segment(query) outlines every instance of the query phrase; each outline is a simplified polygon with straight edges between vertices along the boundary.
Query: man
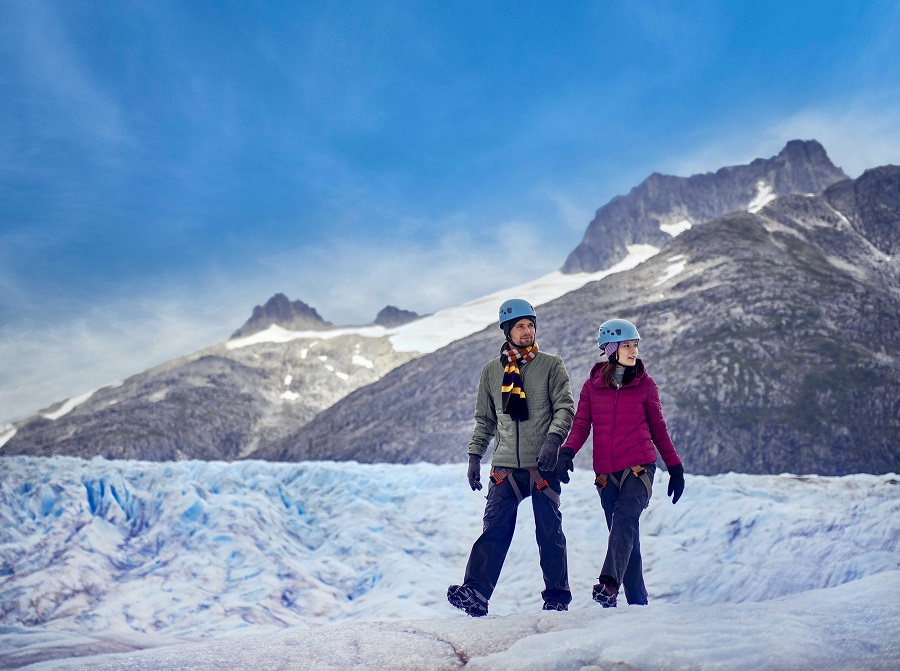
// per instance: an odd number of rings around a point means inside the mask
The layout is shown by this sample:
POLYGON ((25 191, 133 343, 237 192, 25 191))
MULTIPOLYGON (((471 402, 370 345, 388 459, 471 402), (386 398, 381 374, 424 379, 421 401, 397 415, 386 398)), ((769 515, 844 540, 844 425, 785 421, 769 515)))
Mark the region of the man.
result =
POLYGON ((491 440, 495 439, 491 477, 484 516, 483 532, 472 547, 462 585, 451 585, 448 590, 448 602, 476 618, 485 615, 513 536, 518 505, 523 498, 531 497, 545 588, 542 593, 544 610, 567 610, 571 599, 568 581, 566 544, 559 507, 560 481, 568 482, 572 461, 558 460, 558 449, 571 428, 575 406, 566 369, 560 357, 540 351, 536 342, 536 313, 528 301, 513 299, 504 302, 500 309, 499 324, 506 338, 499 357, 488 362, 483 368, 476 400, 475 427, 468 449, 469 460, 468 477, 472 491, 481 489, 480 462, 491 440))

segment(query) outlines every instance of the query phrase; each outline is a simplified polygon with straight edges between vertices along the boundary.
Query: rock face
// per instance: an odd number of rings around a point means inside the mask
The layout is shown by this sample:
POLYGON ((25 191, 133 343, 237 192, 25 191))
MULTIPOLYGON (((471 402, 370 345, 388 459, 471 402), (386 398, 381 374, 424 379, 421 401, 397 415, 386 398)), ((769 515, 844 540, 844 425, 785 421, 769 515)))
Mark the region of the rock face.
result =
POLYGON ((858 180, 846 180, 835 185, 826 191, 825 197, 832 206, 845 213, 851 226, 867 239, 880 251, 890 256, 896 255, 899 251, 897 231, 900 227, 900 171, 897 166, 885 166, 866 171, 858 180))
POLYGON ((416 312, 400 309, 394 306, 388 305, 379 312, 373 324, 389 328, 399 326, 414 321, 421 317, 416 312))
POLYGON ((754 211, 776 196, 791 194, 818 194, 833 183, 848 177, 831 163, 824 149, 818 142, 794 140, 788 143, 777 156, 767 159, 757 159, 747 165, 725 167, 714 173, 699 174, 686 178, 654 173, 626 196, 618 196, 598 210, 588 227, 583 240, 569 256, 562 269, 566 273, 593 272, 610 267, 627 255, 627 245, 644 243, 660 247, 672 237, 669 232, 684 225, 702 223, 735 211, 754 211))
POLYGON ((414 355, 394 352, 387 338, 342 337, 327 339, 298 339, 283 343, 261 343, 237 348, 223 343, 128 378, 122 385, 102 388, 62 417, 51 419, 53 413, 42 413, 17 424, 14 436, 3 446, 2 453, 47 456, 58 454, 88 458, 97 456, 157 461, 186 459, 233 460, 247 455, 261 443, 267 444, 290 434, 346 394, 377 379, 414 355))
POLYGON ((278 293, 273 296, 262 306, 255 306, 251 316, 245 324, 232 334, 232 338, 242 337, 265 330, 272 325, 277 325, 287 330, 310 330, 323 329, 333 325, 329 322, 323 320, 316 310, 302 301, 298 300, 292 302, 283 293, 278 293))
MULTIPOLYGON (((641 356, 659 385, 669 429, 689 472, 810 473, 899 472, 900 460, 900 261, 884 252, 900 245, 898 190, 900 168, 888 166, 831 186, 822 196, 784 196, 755 213, 737 212, 692 228, 667 244, 659 254, 632 270, 604 278, 539 308, 542 348, 565 358, 576 396, 597 355, 595 330, 601 321, 614 316, 634 320, 643 335, 641 356)), ((379 381, 350 394, 286 438, 261 447, 254 456, 279 460, 350 459, 367 462, 463 461, 473 426, 474 395, 482 365, 498 353, 500 342, 493 327, 396 368, 379 381)), ((589 443, 579 456, 579 465, 588 467, 589 443)))

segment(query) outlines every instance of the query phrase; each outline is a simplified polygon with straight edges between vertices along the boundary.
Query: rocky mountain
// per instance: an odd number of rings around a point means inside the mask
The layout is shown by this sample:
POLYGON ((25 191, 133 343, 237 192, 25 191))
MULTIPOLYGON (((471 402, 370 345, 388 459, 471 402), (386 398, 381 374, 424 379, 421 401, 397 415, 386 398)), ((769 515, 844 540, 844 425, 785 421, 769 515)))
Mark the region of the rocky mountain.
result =
POLYGON ((379 312, 373 324, 387 328, 391 328, 408 323, 420 318, 420 315, 413 311, 403 310, 394 306, 388 305, 379 312))
POLYGON ((789 141, 779 155, 766 159, 757 159, 746 165, 726 167, 715 172, 695 175, 685 178, 654 173, 627 195, 615 198, 598 210, 589 225, 582 241, 569 255, 562 269, 566 273, 591 272, 610 267, 627 255, 627 245, 644 243, 660 247, 676 232, 688 226, 717 218, 730 212, 747 210, 755 211, 777 196, 792 194, 819 194, 830 185, 847 178, 843 171, 833 165, 822 146, 817 141, 789 141))
POLYGON ((3 447, 2 454, 56 455, 157 460, 199 459, 232 460, 245 456, 259 445, 277 441, 356 388, 369 384, 415 354, 394 351, 387 337, 377 338, 346 335, 338 337, 293 339, 286 343, 251 337, 228 341, 128 378, 122 384, 102 388, 70 410, 60 404, 15 425, 15 432, 3 447))
MULTIPOLYGON (((634 320, 642 334, 641 356, 659 385, 670 431, 689 472, 810 473, 899 472, 900 462, 900 262, 894 254, 900 241, 900 166, 885 166, 833 185, 818 196, 781 196, 755 212, 735 212, 696 226, 667 243, 659 254, 632 270, 607 277, 539 308, 538 342, 565 359, 576 395, 597 357, 596 328, 602 320, 615 316, 634 320)), ((252 456, 278 460, 349 459, 367 462, 463 461, 473 424, 474 393, 483 363, 497 355, 502 341, 494 326, 398 367, 377 382, 349 394, 288 437, 260 447, 252 456)), ((588 449, 578 456, 584 467, 588 449)))
POLYGON ((291 302, 283 293, 278 293, 273 296, 262 306, 255 306, 250 317, 231 337, 236 338, 244 337, 264 330, 273 325, 279 326, 287 330, 309 330, 324 329, 334 325, 326 321, 318 314, 316 309, 299 300, 291 302))

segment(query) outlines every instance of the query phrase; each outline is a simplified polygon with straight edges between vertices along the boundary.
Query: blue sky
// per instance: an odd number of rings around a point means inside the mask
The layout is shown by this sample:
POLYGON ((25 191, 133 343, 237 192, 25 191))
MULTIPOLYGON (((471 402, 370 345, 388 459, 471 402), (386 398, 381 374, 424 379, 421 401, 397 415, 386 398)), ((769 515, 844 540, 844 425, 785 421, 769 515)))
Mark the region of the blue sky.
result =
POLYGON ((847 174, 900 160, 900 12, 895 2, 357 2, 35 2, 0 0, 0 264, 0 423, 228 337, 257 305, 276 292, 306 301, 335 323, 368 323, 386 303, 425 313, 537 277, 561 266, 598 208, 656 171, 683 176, 773 155, 790 139, 818 139, 847 174))

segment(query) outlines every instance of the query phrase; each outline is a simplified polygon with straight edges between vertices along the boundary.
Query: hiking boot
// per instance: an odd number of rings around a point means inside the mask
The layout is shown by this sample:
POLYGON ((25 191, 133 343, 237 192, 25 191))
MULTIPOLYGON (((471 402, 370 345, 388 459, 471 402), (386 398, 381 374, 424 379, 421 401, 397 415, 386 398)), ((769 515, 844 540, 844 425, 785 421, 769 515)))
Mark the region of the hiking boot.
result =
POLYGON ((605 608, 611 608, 616 607, 617 595, 617 590, 615 590, 609 585, 605 583, 598 583, 593 586, 592 599, 600 604, 605 608))
POLYGON ((568 605, 557 601, 546 601, 543 605, 542 610, 547 611, 568 611, 568 605))
POLYGON ((488 612, 488 602, 478 592, 471 588, 464 586, 456 585, 452 585, 448 588, 447 595, 447 599, 451 605, 466 612, 469 616, 476 617, 486 616, 488 612))

